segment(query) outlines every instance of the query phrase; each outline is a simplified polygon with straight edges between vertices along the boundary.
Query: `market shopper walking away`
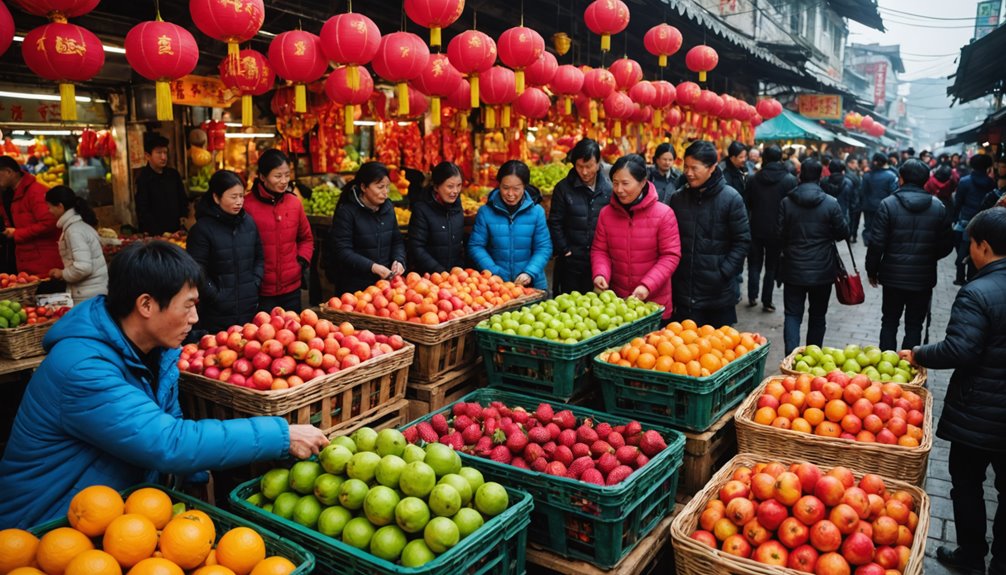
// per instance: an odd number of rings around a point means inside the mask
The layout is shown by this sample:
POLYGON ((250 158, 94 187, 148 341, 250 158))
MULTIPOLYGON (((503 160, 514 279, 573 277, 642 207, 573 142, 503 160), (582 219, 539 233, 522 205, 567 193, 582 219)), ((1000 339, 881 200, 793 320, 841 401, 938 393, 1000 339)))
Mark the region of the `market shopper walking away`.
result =
POLYGON ((607 175, 602 172, 600 147, 596 141, 586 138, 579 140, 566 159, 574 164, 566 177, 555 185, 547 222, 554 250, 555 260, 553 278, 553 292, 557 295, 574 291, 583 293, 593 289, 593 274, 591 268, 591 248, 600 213, 610 202, 612 195, 612 185, 607 175))
POLYGON ((963 285, 975 271, 974 265, 967 261, 970 242, 966 232, 966 228, 971 218, 979 212, 983 201, 987 194, 995 188, 995 183, 990 174, 993 164, 992 158, 986 154, 976 154, 968 162, 972 172, 959 180, 954 197, 954 227, 959 235, 957 246, 956 276, 955 285, 963 285))
MULTIPOLYGON (((888 159, 880 152, 873 154, 869 171, 863 175, 862 182, 861 202, 864 227, 863 232, 864 243, 869 244, 873 220, 878 209, 881 201, 896 191, 898 187, 898 179, 896 173, 888 168, 888 159)), ((897 158, 896 154, 892 157, 897 158)))
POLYGON ((677 223, 673 210, 659 201, 655 185, 647 179, 648 174, 644 157, 633 154, 617 159, 610 172, 613 189, 613 195, 609 205, 601 211, 591 251, 591 268, 595 276, 593 282, 595 288, 602 290, 611 289, 620 297, 634 296, 644 301, 653 301, 665 307, 664 320, 671 316, 673 309, 671 278, 680 261, 681 249, 677 223))
POLYGON ((958 182, 954 175, 954 171, 948 161, 937 166, 932 172, 924 187, 926 191, 939 199, 948 209, 952 210, 954 206, 953 197, 958 182))
POLYGON ((0 529, 14 527, 24 528, 66 515, 71 496, 91 485, 107 485, 118 491, 143 482, 157 482, 162 474, 205 481, 203 471, 278 459, 288 454, 305 459, 329 443, 323 432, 310 425, 290 425, 280 417, 192 421, 183 418, 178 402, 179 346, 199 319, 196 308, 202 278, 199 265, 180 248, 164 241, 129 245, 111 261, 108 295, 91 299, 74 308, 48 331, 42 345, 48 354, 29 382, 0 465, 0 529))
POLYGON ((208 190, 196 204, 196 222, 190 230, 187 240, 187 251, 203 270, 204 282, 200 288, 198 329, 212 333, 225 330, 232 325, 240 325, 250 321, 259 309, 259 292, 264 273, 264 256, 262 244, 255 221, 243 210, 246 199, 244 183, 236 173, 225 169, 214 173, 209 182, 208 190))
POLYGON ((66 186, 56 186, 46 192, 45 199, 51 214, 57 218, 57 227, 62 231, 58 241, 58 247, 63 267, 49 270, 49 277, 66 282, 74 304, 79 304, 93 297, 107 293, 108 271, 100 240, 95 227, 98 223, 96 215, 85 199, 76 195, 72 189, 66 186))
POLYGON ((168 166, 168 138, 155 133, 147 136, 144 140, 144 153, 147 164, 141 170, 136 180, 135 206, 139 230, 152 236, 159 236, 165 233, 173 233, 184 228, 183 220, 189 215, 189 203, 183 180, 178 170, 168 166))
POLYGON ((450 271, 454 267, 465 267, 464 244, 464 213, 460 198, 463 185, 463 177, 459 167, 451 162, 441 162, 432 169, 432 187, 409 195, 412 214, 409 226, 409 266, 420 274, 450 271))
POLYGON ((989 549, 986 538, 986 504, 983 485, 988 465, 992 465, 999 497, 992 528, 991 563, 988 568, 988 575, 1006 575, 1006 395, 1002 392, 1006 377, 1006 270, 1006 208, 996 207, 977 214, 968 225, 970 258, 978 270, 973 280, 959 290, 951 310, 944 340, 900 352, 902 357, 914 364, 933 369, 953 369, 937 429, 937 436, 950 442, 949 467, 957 548, 941 547, 936 550, 937 561, 975 575, 985 573, 985 556, 989 549))
POLYGON ((259 293, 259 308, 268 310, 278 306, 291 311, 299 311, 302 307, 300 290, 307 287, 306 281, 314 248, 314 238, 301 201, 293 191, 290 162, 279 149, 269 149, 262 153, 257 162, 257 176, 253 182, 252 189, 243 207, 255 222, 262 242, 264 259, 264 271, 259 293))
POLYGON ((799 345, 801 325, 806 304, 808 308, 807 345, 822 345, 826 330, 826 316, 833 283, 836 277, 838 258, 835 242, 848 239, 848 226, 836 199, 826 194, 819 185, 822 169, 822 164, 813 158, 802 161, 800 173, 800 185, 786 196, 781 205, 778 223, 778 233, 782 249, 779 279, 784 285, 784 330, 785 354, 789 354, 799 345))
POLYGON ((669 203, 676 216, 681 238, 681 259, 672 279, 674 314, 674 320, 692 319, 699 325, 709 324, 716 326, 736 324, 736 277, 740 272, 751 245, 751 233, 744 201, 738 191, 727 184, 717 163, 717 152, 713 144, 706 141, 695 141, 687 148, 684 155, 684 167, 685 185, 671 196, 669 203))
POLYGON ((821 188, 829 195, 837 200, 843 215, 848 223, 849 220, 849 207, 853 198, 853 181, 845 174, 846 168, 845 163, 837 159, 833 159, 828 163, 829 175, 823 179, 820 183, 821 188))
POLYGON ((848 219, 850 231, 850 236, 849 240, 852 244, 857 242, 859 224, 861 215, 862 193, 862 174, 859 161, 856 156, 851 155, 846 158, 846 169, 845 174, 852 184, 852 192, 849 203, 848 219))
POLYGON ((405 244, 397 222, 393 205, 388 196, 390 189, 390 172, 384 164, 377 162, 369 162, 362 164, 354 179, 340 196, 326 241, 323 253, 325 271, 329 280, 335 285, 336 294, 360 291, 382 279, 390 279, 404 273, 406 260, 405 244))
POLYGON ((656 188, 658 201, 666 204, 671 194, 677 189, 682 173, 674 167, 675 155, 674 148, 670 143, 664 142, 657 146, 653 156, 653 165, 649 173, 649 178, 656 188))
POLYGON ((530 185, 530 171, 527 165, 518 160, 510 160, 503 164, 497 173, 498 188, 490 193, 484 206, 479 209, 468 244, 469 255, 477 269, 487 270, 503 279, 520 285, 546 290, 548 286, 544 271, 552 252, 552 246, 544 210, 533 198, 539 192, 530 185))
POLYGON ((895 194, 882 201, 874 219, 866 261, 866 269, 870 285, 883 285, 883 302, 879 345, 881 349, 909 349, 922 343, 922 327, 928 312, 933 290, 937 283, 937 262, 953 252, 952 214, 938 199, 921 188, 929 178, 929 167, 919 160, 913 158, 905 161, 899 170, 901 187, 895 194), (902 313, 905 317, 905 332, 901 348, 896 348, 896 339, 902 313))
POLYGON ((797 178, 790 174, 782 160, 782 152, 778 146, 772 145, 765 148, 762 169, 748 180, 744 196, 748 211, 751 231, 751 246, 748 258, 748 307, 757 306, 760 286, 761 300, 764 311, 775 312, 773 293, 780 252, 777 230, 779 209, 781 203, 788 193, 798 186, 797 178), (764 265, 764 278, 759 279, 764 265))
POLYGON ((59 231, 56 224, 58 219, 50 213, 45 198, 48 188, 31 174, 24 172, 19 164, 9 156, 0 156, 0 191, 11 194, 11 201, 9 205, 4 201, 4 235, 8 241, 13 241, 17 271, 35 275, 43 278, 49 276, 50 269, 63 268, 58 246, 59 231))

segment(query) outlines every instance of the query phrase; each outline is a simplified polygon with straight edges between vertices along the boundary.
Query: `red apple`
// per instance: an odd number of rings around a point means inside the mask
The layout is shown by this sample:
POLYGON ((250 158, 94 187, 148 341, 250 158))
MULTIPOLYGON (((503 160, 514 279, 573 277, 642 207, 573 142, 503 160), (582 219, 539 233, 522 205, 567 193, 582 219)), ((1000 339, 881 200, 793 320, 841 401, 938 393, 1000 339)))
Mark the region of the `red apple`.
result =
POLYGON ((828 519, 820 521, 811 527, 809 531, 811 544, 821 552, 827 552, 836 551, 840 547, 842 539, 842 535, 838 527, 828 519))
POLYGON ((261 350, 273 358, 278 358, 282 357, 287 353, 284 347, 278 340, 272 339, 264 342, 261 350))
MULTIPOLYGON (((757 519, 752 519, 743 526, 742 532, 746 540, 753 546, 757 546, 769 541, 772 537, 772 532, 767 529, 759 523, 757 519)), ((738 501, 736 498, 734 501, 738 501)))
POLYGON ((323 362, 323 354, 320 350, 316 349, 310 349, 307 353, 304 358, 304 362, 309 366, 313 368, 321 367, 323 362))
POLYGON ((327 337, 324 341, 324 346, 323 351, 327 354, 335 355, 337 351, 341 346, 338 340, 333 337, 327 337))
POLYGON ((177 366, 180 372, 189 372, 191 368, 190 362, 184 358, 180 358, 177 363, 177 366))
POLYGON ((772 499, 775 481, 775 477, 763 472, 752 475, 750 487, 751 495, 755 498, 761 501, 772 499))
POLYGON ((317 313, 311 309, 306 309, 301 312, 299 317, 302 324, 310 326, 316 325, 319 320, 317 313))
POLYGON ((898 533, 898 524, 892 517, 882 516, 876 519, 873 523, 874 542, 879 545, 889 545, 893 546, 897 543, 898 533))
POLYGON ((757 408, 770 407, 777 410, 780 404, 780 400, 769 394, 764 394, 759 397, 757 404, 757 408))
POLYGON ((871 433, 876 434, 884 429, 884 423, 877 414, 872 413, 863 418, 863 428, 871 433))
POLYGON ((226 331, 220 331, 215 335, 216 345, 219 346, 226 346, 229 335, 226 331))
POLYGON ((332 331, 333 327, 332 323, 328 320, 324 319, 319 319, 314 326, 316 333, 318 337, 323 339, 327 337, 332 331))
POLYGON ((248 341, 257 340, 258 326, 252 323, 248 323, 243 326, 241 333, 243 338, 248 341))
POLYGON ((835 466, 826 474, 840 479, 843 485, 847 489, 855 485, 855 479, 852 473, 848 468, 841 466, 835 466))
POLYGON ((760 545, 756 548, 752 557, 754 560, 765 564, 785 567, 787 563, 789 554, 786 548, 778 541, 768 541, 760 545))
POLYGON ((236 373, 232 373, 228 380, 228 382, 234 385, 242 387, 246 387, 246 380, 245 376, 236 373))
POLYGON ((728 536, 724 540, 721 549, 724 552, 731 555, 747 558, 751 556, 751 545, 746 541, 744 537, 738 534, 728 536))
MULTIPOLYGON (((724 541, 729 537, 736 534, 739 534, 739 528, 731 521, 725 517, 716 521, 712 531, 718 540, 724 541)), ((742 538, 744 536, 738 535, 742 538)))
POLYGON ((302 325, 297 332, 297 340, 304 342, 308 342, 316 337, 316 331, 312 326, 308 325, 302 325))
POLYGON ((376 337, 374 333, 369 330, 364 329, 360 331, 357 335, 358 339, 362 342, 368 345, 372 345, 376 343, 376 337))
POLYGON ((892 417, 886 424, 887 429, 891 431, 896 437, 900 437, 906 433, 907 433, 907 422, 902 417, 892 417))
POLYGON ((236 352, 241 352, 246 342, 241 332, 237 331, 228 335, 227 340, 227 347, 236 352))
POLYGON ((858 513, 849 504, 843 503, 832 508, 829 517, 830 522, 836 526, 842 535, 848 535, 854 532, 856 527, 860 520, 858 513))
POLYGON ((259 327, 258 331, 256 334, 256 339, 263 343, 267 341, 275 338, 277 332, 274 326, 268 323, 259 327))
POLYGON ((256 389, 263 390, 271 389, 274 379, 270 372, 264 369, 258 369, 251 375, 251 382, 256 389))
POLYGON ((790 549, 794 549, 806 543, 809 538, 809 528, 794 517, 787 517, 779 526, 776 535, 780 542, 790 549))
POLYGON ((788 512, 785 506, 773 499, 768 499, 761 502, 758 507, 756 513, 757 518, 760 524, 770 531, 775 531, 788 516, 788 512))
POLYGON ((815 496, 808 495, 800 498, 793 507, 793 516, 806 525, 811 526, 825 518, 826 510, 823 502, 815 496))
POLYGON ((274 377, 281 377, 286 376, 294 372, 296 368, 296 363, 293 358, 286 356, 274 359, 271 365, 271 372, 274 377))
POLYGON ((823 475, 819 468, 812 463, 802 462, 796 468, 795 472, 801 482, 802 492, 805 494, 812 494, 817 483, 823 475))
POLYGON ((199 346, 202 349, 208 349, 212 347, 216 346, 216 341, 215 336, 207 334, 200 339, 199 346))
POLYGON ((885 428, 880 430, 876 435, 878 442, 883 444, 894 445, 897 443, 897 438, 891 430, 885 428))
POLYGON ((826 506, 831 507, 840 503, 844 495, 845 488, 842 482, 839 478, 830 475, 826 475, 818 481, 813 494, 822 501, 826 506))
POLYGON ((203 374, 205 377, 216 380, 218 379, 221 370, 217 367, 213 366, 209 366, 204 368, 203 374))
POLYGON ((389 337, 388 342, 392 349, 396 351, 404 347, 405 342, 400 336, 396 334, 389 337))
POLYGON ((690 537, 715 549, 717 548, 717 542, 714 535, 710 532, 706 530, 697 530, 691 534, 690 537))
POLYGON ((350 367, 360 364, 360 358, 352 354, 347 354, 342 360, 340 366, 341 369, 347 369, 350 367))
POLYGON ((290 344, 297 340, 294 332, 290 330, 284 328, 278 330, 275 337, 286 349, 290 344))
POLYGON ((247 376, 251 374, 253 370, 253 366, 251 362, 247 359, 242 357, 236 360, 233 365, 233 370, 234 372, 243 376, 247 376))
POLYGON ((719 498, 724 504, 728 504, 732 499, 740 497, 747 497, 749 492, 749 487, 742 482, 735 480, 730 480, 719 490, 719 498))
POLYGON ((874 408, 873 413, 879 417, 882 421, 886 423, 892 416, 892 409, 890 405, 884 402, 878 402, 874 404, 874 408))
POLYGON ((815 568, 815 575, 851 575, 851 569, 848 563, 844 557, 837 553, 831 552, 820 555, 815 568))
POLYGON ((819 556, 818 552, 811 545, 805 544, 792 550, 789 555, 789 559, 787 565, 788 568, 808 573, 813 573, 819 556))
POLYGON ((853 508, 858 515, 860 519, 867 519, 870 514, 870 505, 867 493, 859 487, 851 487, 845 491, 843 498, 843 503, 847 504, 853 508))
POLYGON ((295 368, 294 373, 299 377, 305 381, 309 381, 314 378, 314 368, 306 364, 298 363, 295 368))
POLYGON ((254 339, 249 339, 245 345, 242 353, 246 359, 252 359, 260 352, 262 348, 262 343, 254 339))
POLYGON ((724 509, 712 507, 711 508, 707 508, 700 514, 699 525, 702 530, 712 532, 718 520, 724 517, 724 509))
POLYGON ((874 561, 885 569, 898 569, 900 562, 899 552, 889 545, 877 545, 874 557, 874 561))
POLYGON ((351 350, 353 354, 360 358, 361 362, 370 359, 372 355, 371 345, 361 342, 353 346, 351 350))
POLYGON ((871 562, 860 566, 854 571, 854 575, 885 575, 886 570, 883 567, 876 563, 871 562))
POLYGON ((338 361, 335 356, 336 355, 325 353, 322 357, 322 362, 320 367, 325 370, 327 370, 334 366, 338 365, 338 361))
POLYGON ((257 326, 262 326, 270 321, 270 316, 267 312, 263 311, 258 311, 253 318, 253 323, 257 326))
POLYGON ((774 486, 773 497, 782 504, 788 506, 792 506, 801 496, 801 482, 799 477, 794 473, 787 471, 780 474, 777 478, 774 486))
POLYGON ((901 545, 894 548, 897 553, 899 560, 896 569, 899 571, 904 572, 909 560, 911 556, 911 550, 909 546, 901 545))
POLYGON ((745 497, 738 497, 729 501, 726 507, 725 516, 735 523, 735 525, 742 526, 746 524, 750 521, 755 518, 756 511, 755 504, 749 499, 745 497))

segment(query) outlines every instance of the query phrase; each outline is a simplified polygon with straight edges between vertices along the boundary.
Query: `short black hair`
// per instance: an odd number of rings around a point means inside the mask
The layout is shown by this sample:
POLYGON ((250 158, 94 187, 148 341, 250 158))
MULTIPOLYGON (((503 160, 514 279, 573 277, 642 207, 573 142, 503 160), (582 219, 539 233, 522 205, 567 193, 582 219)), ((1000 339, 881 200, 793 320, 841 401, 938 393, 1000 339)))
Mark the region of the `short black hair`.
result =
POLYGON ((647 173, 645 158, 637 154, 631 154, 621 157, 614 163, 609 172, 609 177, 613 177, 616 172, 626 168, 632 177, 638 182, 643 182, 647 180, 648 171, 647 173))
POLYGON ((781 148, 777 145, 773 144, 765 148, 762 154, 762 159, 764 163, 778 162, 782 160, 782 152, 781 148))
POLYGON ((148 293, 162 309, 169 306, 172 299, 187 285, 199 287, 203 282, 203 273, 201 267, 187 252, 176 245, 162 240, 154 240, 149 242, 135 242, 114 256, 109 266, 109 281, 106 306, 113 317, 120 320, 128 316, 134 310, 137 298, 148 293))
POLYGON ((915 185, 921 187, 925 185, 929 178, 930 172, 929 167, 921 160, 914 158, 909 158, 899 167, 899 174, 905 184, 915 185))
POLYGON ((742 153, 747 151, 748 147, 742 142, 734 140, 728 147, 727 152, 729 157, 735 157, 742 153))
POLYGON ((887 165, 888 161, 888 157, 881 152, 877 152, 872 155, 871 162, 874 166, 881 167, 887 165))
POLYGON ((460 177, 463 181, 463 176, 461 170, 455 163, 444 161, 437 164, 432 170, 431 175, 433 187, 436 187, 441 185, 452 177, 460 177))
POLYGON ((801 182, 817 182, 821 179, 821 175, 823 170, 822 164, 816 158, 807 158, 801 164, 799 178, 801 182))
POLYGON ((997 206, 981 211, 971 219, 966 229, 968 236, 977 243, 984 241, 988 242, 993 252, 998 256, 1006 256, 1006 207, 997 206))
POLYGON ((715 165, 718 161, 718 153, 713 143, 703 140, 698 140, 693 142, 686 148, 684 156, 686 158, 691 157, 701 162, 708 167, 715 165))
POLYGON ((262 153, 259 157, 257 164, 257 172, 260 179, 266 177, 272 171, 285 164, 291 164, 288 158, 281 150, 274 148, 270 148, 262 153))
POLYGON ((972 170, 984 172, 994 164, 993 160, 991 156, 987 154, 977 154, 972 156, 968 163, 972 170))
POLYGON ((567 159, 570 163, 574 163, 581 160, 586 161, 593 159, 600 162, 601 158, 601 151, 598 142, 589 138, 583 138, 577 142, 569 153, 567 159))
POLYGON ((0 158, 0 169, 5 169, 10 170, 16 173, 21 171, 21 167, 11 156, 2 155, 0 158))
POLYGON ((235 172, 228 170, 219 170, 210 177, 208 188, 208 192, 219 198, 227 191, 236 186, 241 186, 244 190, 245 183, 235 172))
POLYGON ((55 206, 60 205, 66 210, 73 209, 87 225, 97 226, 98 220, 95 213, 88 203, 86 199, 77 195, 72 189, 64 185, 57 185, 46 191, 45 198, 47 203, 55 206))
POLYGON ((657 146, 653 156, 653 162, 656 163, 657 159, 661 156, 666 153, 671 153, 672 158, 676 158, 675 150, 671 144, 666 142, 663 142, 657 146))
POLYGON ((502 165, 497 172, 496 177, 497 183, 501 183, 502 179, 507 176, 513 175, 519 178, 524 186, 529 186, 531 177, 529 167, 523 162, 519 160, 509 160, 502 165))
POLYGON ((851 163, 849 162, 856 163, 858 166, 858 158, 854 155, 850 154, 845 160, 846 164, 851 163))
POLYGON ((831 159, 828 166, 829 170, 832 174, 839 173, 844 173, 846 169, 845 163, 838 159, 831 159))
POLYGON ((157 148, 162 147, 167 148, 169 145, 169 140, 161 134, 155 133, 146 134, 143 145, 145 154, 151 154, 157 148))

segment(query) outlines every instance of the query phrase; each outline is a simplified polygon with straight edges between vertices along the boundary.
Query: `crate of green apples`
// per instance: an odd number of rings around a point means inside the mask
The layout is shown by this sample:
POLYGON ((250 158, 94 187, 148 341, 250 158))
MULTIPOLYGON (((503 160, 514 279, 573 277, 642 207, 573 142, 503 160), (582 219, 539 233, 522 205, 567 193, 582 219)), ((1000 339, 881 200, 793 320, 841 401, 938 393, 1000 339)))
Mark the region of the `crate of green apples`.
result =
POLYGON ((923 367, 910 365, 906 360, 901 359, 895 350, 883 350, 875 346, 862 346, 851 344, 843 348, 821 347, 814 345, 797 348, 781 362, 780 370, 783 374, 796 375, 804 373, 816 376, 823 376, 836 369, 845 373, 851 377, 859 374, 866 375, 871 381, 892 382, 914 386, 923 386, 927 378, 927 370, 923 367))

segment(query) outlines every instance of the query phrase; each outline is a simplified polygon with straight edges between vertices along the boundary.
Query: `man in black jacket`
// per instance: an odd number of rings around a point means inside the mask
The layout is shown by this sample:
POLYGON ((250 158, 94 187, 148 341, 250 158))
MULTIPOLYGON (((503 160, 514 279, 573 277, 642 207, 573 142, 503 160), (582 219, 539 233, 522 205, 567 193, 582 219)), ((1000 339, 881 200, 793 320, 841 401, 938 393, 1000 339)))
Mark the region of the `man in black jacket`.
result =
POLYGON ((866 270, 871 286, 883 285, 882 321, 879 345, 884 350, 894 349, 902 312, 905 316, 905 334, 901 349, 909 349, 921 343, 923 323, 928 312, 933 289, 937 282, 937 262, 953 250, 952 215, 940 201, 922 188, 929 177, 929 168, 919 160, 912 158, 903 163, 898 171, 902 187, 894 194, 882 200, 873 222, 866 260, 866 270))
POLYGON ((838 201, 841 210, 847 221, 849 220, 849 206, 851 201, 853 183, 851 179, 847 177, 845 164, 840 159, 831 159, 828 164, 829 176, 823 179, 820 184, 823 190, 838 201))
POLYGON ((734 141, 728 146, 727 153, 727 158, 720 162, 719 166, 723 174, 727 184, 739 192, 745 189, 748 175, 747 170, 747 146, 743 143, 739 141, 734 141))
POLYGON ((654 183, 658 196, 658 201, 666 204, 671 194, 676 190, 682 175, 680 171, 674 168, 675 153, 673 147, 670 143, 664 142, 657 146, 653 156, 653 166, 649 172, 649 180, 654 183))
POLYGON ((568 158, 573 164, 566 178, 560 181, 554 188, 547 222, 556 255, 553 279, 553 292, 557 295, 573 291, 586 292, 593 290, 593 276, 591 272, 590 253, 599 213, 610 201, 612 190, 610 181, 600 170, 601 153, 598 143, 592 139, 584 138, 578 142, 570 152, 568 158))
POLYGON ((183 181, 178 171, 167 166, 168 160, 168 139, 158 134, 148 135, 144 142, 144 151, 148 164, 142 168, 136 180, 135 206, 140 231, 153 236, 176 232, 182 229, 182 219, 188 216, 189 204, 183 181))
POLYGON ((986 539, 986 505, 982 491, 988 465, 992 464, 999 498, 993 525, 992 557, 988 575, 1003 575, 1006 571, 1006 288, 1006 208, 996 207, 977 214, 968 224, 969 248, 971 259, 978 271, 974 279, 959 290, 951 311, 944 341, 900 352, 910 362, 933 369, 953 369, 936 435, 950 442, 949 464, 957 548, 941 547, 936 551, 937 560, 976 575, 985 573, 984 558, 988 550, 986 539))
POLYGON ((852 184, 852 192, 849 202, 849 211, 848 216, 850 232, 850 236, 849 240, 852 244, 857 242, 859 223, 861 216, 861 204, 862 174, 860 168, 860 162, 858 158, 850 154, 846 159, 846 169, 845 174, 852 184))
POLYGON ((779 206, 788 193, 797 187, 798 181, 788 170, 782 161, 782 151, 777 145, 768 146, 764 151, 762 169, 748 180, 744 196, 748 211, 752 238, 751 247, 748 258, 748 292, 749 308, 757 305, 759 289, 759 277, 764 263, 765 273, 761 288, 761 299, 764 311, 769 312, 775 311, 773 300, 774 285, 780 250, 777 233, 779 206))

